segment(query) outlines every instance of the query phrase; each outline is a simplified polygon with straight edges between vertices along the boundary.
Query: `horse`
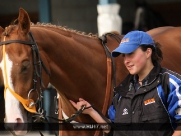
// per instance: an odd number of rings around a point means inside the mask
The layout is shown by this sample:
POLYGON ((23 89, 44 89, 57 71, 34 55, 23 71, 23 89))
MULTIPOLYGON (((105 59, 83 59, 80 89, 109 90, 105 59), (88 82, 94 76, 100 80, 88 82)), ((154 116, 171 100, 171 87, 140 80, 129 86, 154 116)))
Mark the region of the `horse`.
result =
MULTIPOLYGON (((17 23, 8 26, 1 35, 0 58, 0 66, 2 73, 0 78, 3 79, 5 88, 4 94, 5 100, 5 123, 7 123, 7 128, 17 135, 22 135, 27 133, 27 126, 23 124, 30 121, 31 114, 26 113, 36 113, 36 109, 41 99, 41 93, 48 85, 49 82, 54 86, 60 95, 59 108, 59 118, 66 117, 64 116, 70 117, 72 113, 76 112, 75 108, 70 104, 69 100, 78 101, 78 98, 84 98, 106 115, 107 108, 110 106, 113 93, 113 77, 107 76, 108 67, 107 67, 107 57, 100 37, 90 34, 89 35, 59 26, 48 24, 32 24, 28 14, 24 9, 20 8, 17 23), (110 90, 109 94, 106 90, 109 83, 110 90), (108 82, 108 77, 112 80, 108 82), (14 124, 9 124, 9 122, 14 122, 14 124), (24 131, 20 131, 21 127, 24 131), (39 45, 37 47, 33 45, 39 45)), ((174 71, 181 73, 179 69, 181 63, 179 59, 179 44, 181 35, 179 33, 181 28, 172 28, 162 28, 158 31, 157 29, 149 32, 157 43, 158 42, 163 45, 162 47, 164 58, 162 65, 174 71)), ((125 78, 128 73, 123 63, 123 58, 120 56, 114 59, 116 70, 115 72, 116 86, 125 78)), ((82 135, 87 136, 97 136, 102 134, 100 130, 85 131, 81 130, 68 130, 64 129, 59 131, 59 135, 68 136, 82 135)), ((115 32, 111 35, 106 35, 107 41, 106 45, 110 52, 118 46, 120 41, 114 38, 118 36, 121 40, 122 36, 115 32)), ((94 121, 87 115, 82 114, 75 119, 76 122, 87 123, 94 123, 94 121)))
MULTIPOLYGON (((84 98, 105 114, 108 107, 108 103, 111 103, 111 99, 104 99, 110 97, 113 93, 113 91, 106 94, 107 78, 107 57, 104 48, 101 43, 101 40, 97 36, 90 34, 86 35, 86 34, 62 27, 49 24, 32 24, 28 14, 24 9, 20 8, 18 18, 15 24, 9 25, 4 31, 1 36, 0 59, 0 66, 2 71, 2 75, 1 79, 3 79, 5 88, 4 94, 5 98, 5 123, 7 128, 17 135, 22 135, 27 133, 27 126, 22 123, 30 122, 30 115, 27 116, 27 112, 36 113, 35 107, 38 99, 40 99, 41 90, 45 90, 49 82, 54 86, 61 97, 61 108, 59 108, 60 118, 62 118, 61 113, 63 108, 63 112, 69 117, 77 110, 69 103, 69 99, 76 101, 81 97, 84 98), (38 52, 36 47, 31 47, 36 44, 38 45, 38 52), (40 64, 43 64, 42 69, 40 68, 40 64), (12 124, 8 123, 10 122, 15 122, 12 124), (20 131, 21 127, 24 131, 20 131)), ((60 134, 64 136, 69 135, 69 136, 78 135, 94 135, 95 131, 87 131, 68 130, 64 129, 60 134)), ((107 36, 107 42, 106 44, 110 51, 114 49, 118 46, 120 41, 111 36, 107 36)), ((76 118, 76 122, 87 122, 89 123, 94 122, 88 115, 81 115, 76 118)), ((121 75, 126 75, 127 72, 125 68, 120 68, 120 70, 116 70, 116 74, 121 75)), ((124 78, 117 77, 116 83, 120 82, 124 78)), ((121 66, 122 61, 117 61, 116 65, 121 66)), ((96 135, 98 135, 100 131, 96 131, 96 135)), ((112 86, 108 89, 111 90, 112 86)))
POLYGON ((162 45, 161 47, 163 54, 163 60, 161 64, 162 66, 167 68, 171 70, 180 74, 181 74, 181 68, 180 70, 181 60, 177 58, 181 57, 180 56, 181 50, 180 42, 181 44, 181 35, 180 30, 181 32, 181 27, 176 27, 168 26, 166 27, 161 27, 149 30, 149 31, 146 32, 151 35, 155 42, 156 42, 162 45))

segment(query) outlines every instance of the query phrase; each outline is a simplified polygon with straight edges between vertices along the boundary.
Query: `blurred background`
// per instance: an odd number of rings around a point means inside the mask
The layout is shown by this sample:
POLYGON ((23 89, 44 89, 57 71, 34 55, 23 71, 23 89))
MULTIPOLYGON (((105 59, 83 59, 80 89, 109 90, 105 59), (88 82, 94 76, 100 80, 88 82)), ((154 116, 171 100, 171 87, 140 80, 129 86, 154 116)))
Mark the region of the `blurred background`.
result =
MULTIPOLYGON (((19 9, 21 7, 27 11, 33 23, 39 22, 44 23, 50 23, 56 25, 65 26, 68 28, 83 32, 96 34, 101 35, 106 32, 113 31, 117 31, 121 33, 121 34, 125 34, 130 31, 135 29, 140 30, 146 31, 157 27, 166 26, 181 26, 181 15, 179 15, 181 12, 181 0, 1 0, 0 5, 0 26, 4 28, 12 22, 18 17, 19 9)), ((48 89, 44 91, 44 106, 46 110, 48 115, 56 117, 58 116, 55 113, 55 107, 51 106, 52 103, 54 103, 54 95, 56 98, 56 90, 50 85, 48 89)), ((3 107, 4 106, 3 91, 3 86, 0 90, 0 106, 3 107)), ((0 122, 4 121, 3 120, 4 112, 2 111, 0 115, 0 122)))
MULTIPOLYGON (((122 18, 121 27, 121 33, 124 34, 133 29, 148 30, 159 26, 163 26, 167 25, 172 26, 179 26, 181 23, 181 16, 178 14, 181 13, 181 0, 7 0, 1 0, 0 5, 0 25, 3 27, 7 26, 12 21, 17 18, 18 13, 20 7, 24 8, 30 16, 32 22, 37 23, 35 22, 40 22, 51 23, 57 25, 65 26, 79 31, 83 31, 87 33, 91 33, 95 34, 98 33, 98 26, 97 20, 99 15, 98 10, 98 6, 103 6, 112 5, 116 4, 119 5, 119 9, 117 9, 117 14, 122 18), (139 25, 134 23, 137 21, 139 25)), ((113 11, 116 7, 112 7, 108 10, 113 11)), ((105 18, 104 23, 110 20, 106 19, 105 18)))

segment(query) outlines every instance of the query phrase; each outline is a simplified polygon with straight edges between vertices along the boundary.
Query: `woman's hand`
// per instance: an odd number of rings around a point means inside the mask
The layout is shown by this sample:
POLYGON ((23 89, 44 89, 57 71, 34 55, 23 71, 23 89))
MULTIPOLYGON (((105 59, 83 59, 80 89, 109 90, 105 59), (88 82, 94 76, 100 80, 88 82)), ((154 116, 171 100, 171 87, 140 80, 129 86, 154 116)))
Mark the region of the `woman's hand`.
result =
MULTIPOLYGON (((81 98, 79 98, 79 100, 76 104, 74 101, 70 100, 69 100, 74 107, 78 110, 81 109, 82 106, 91 107, 87 109, 84 109, 83 113, 85 114, 89 114, 97 123, 108 123, 97 113, 99 112, 95 111, 92 107, 89 106, 91 106, 90 103, 89 103, 83 99, 81 98)), ((109 130, 103 130, 107 133, 109 133, 110 130, 108 129, 109 130)))
POLYGON ((73 102, 75 101, 69 100, 74 107, 78 110, 81 109, 82 106, 89 107, 91 108, 85 109, 84 109, 82 113, 86 114, 90 114, 91 112, 92 110, 93 112, 93 108, 91 107, 89 106, 91 106, 90 103, 89 103, 83 99, 81 98, 79 98, 79 100, 77 103, 73 102))

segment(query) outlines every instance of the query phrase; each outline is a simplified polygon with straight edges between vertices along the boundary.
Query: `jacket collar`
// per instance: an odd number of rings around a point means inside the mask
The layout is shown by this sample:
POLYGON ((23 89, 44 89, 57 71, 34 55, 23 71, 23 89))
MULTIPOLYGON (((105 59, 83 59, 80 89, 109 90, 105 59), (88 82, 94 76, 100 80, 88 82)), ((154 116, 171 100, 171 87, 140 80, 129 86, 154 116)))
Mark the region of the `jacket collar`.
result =
MULTIPOLYGON (((115 88, 115 92, 116 92, 123 96, 127 96, 125 95, 131 90, 129 89, 133 86, 135 75, 132 75, 130 74, 119 84, 120 85, 115 88)), ((156 76, 157 78, 161 70, 161 67, 159 63, 156 63, 153 68, 148 75, 147 77, 146 75, 147 80, 147 84, 149 84, 155 80, 156 76)))

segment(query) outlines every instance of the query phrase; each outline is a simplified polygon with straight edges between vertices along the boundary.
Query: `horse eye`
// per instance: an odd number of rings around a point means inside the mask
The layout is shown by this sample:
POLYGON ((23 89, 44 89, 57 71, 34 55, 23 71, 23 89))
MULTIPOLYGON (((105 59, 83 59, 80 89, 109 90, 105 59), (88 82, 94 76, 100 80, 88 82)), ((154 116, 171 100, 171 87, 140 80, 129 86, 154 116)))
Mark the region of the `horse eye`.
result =
POLYGON ((27 69, 27 67, 26 66, 22 66, 21 71, 22 72, 26 71, 27 69))

